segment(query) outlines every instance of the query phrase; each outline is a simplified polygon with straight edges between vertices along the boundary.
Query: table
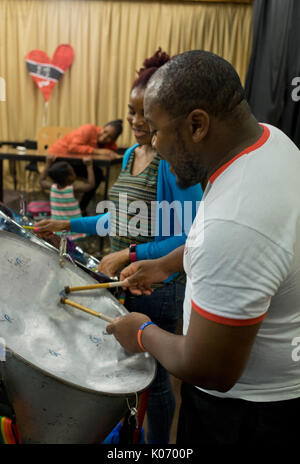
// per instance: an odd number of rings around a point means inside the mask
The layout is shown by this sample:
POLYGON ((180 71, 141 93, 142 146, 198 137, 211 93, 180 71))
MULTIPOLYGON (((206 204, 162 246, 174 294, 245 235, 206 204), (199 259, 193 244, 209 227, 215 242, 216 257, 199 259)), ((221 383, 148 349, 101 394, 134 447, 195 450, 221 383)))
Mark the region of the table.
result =
MULTIPOLYGON (((38 152, 38 150, 27 149, 23 151, 19 150, 10 146, 5 146, 3 145, 0 149, 0 201, 3 201, 3 160, 22 161, 46 161, 47 152, 38 152)), ((107 199, 110 171, 111 166, 123 163, 122 162, 122 157, 114 160, 102 160, 96 155, 88 155, 94 160, 95 164, 101 167, 105 168, 105 177, 104 200, 107 199)), ((63 160, 74 159, 82 159, 86 156, 81 154, 59 155, 56 156, 63 160)))

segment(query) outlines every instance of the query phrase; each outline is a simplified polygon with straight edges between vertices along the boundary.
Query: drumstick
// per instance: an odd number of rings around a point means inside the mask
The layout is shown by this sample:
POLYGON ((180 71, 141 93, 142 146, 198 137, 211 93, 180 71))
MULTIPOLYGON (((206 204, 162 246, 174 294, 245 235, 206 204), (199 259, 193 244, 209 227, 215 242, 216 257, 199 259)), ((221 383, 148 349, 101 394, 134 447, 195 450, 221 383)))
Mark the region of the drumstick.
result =
POLYGON ((92 315, 100 318, 106 321, 107 322, 112 323, 114 320, 114 318, 112 318, 103 314, 104 313, 99 313, 91 309, 77 303, 73 301, 66 298, 62 297, 60 301, 61 303, 69 305, 88 313, 92 315))
POLYGON ((31 226, 23 225, 22 227, 29 230, 38 230, 39 228, 35 226, 31 226))
POLYGON ((125 285, 126 287, 126 281, 119 281, 115 282, 109 282, 84 286, 71 287, 67 286, 64 289, 65 293, 69 293, 73 291, 78 291, 95 289, 104 288, 121 287, 125 285))

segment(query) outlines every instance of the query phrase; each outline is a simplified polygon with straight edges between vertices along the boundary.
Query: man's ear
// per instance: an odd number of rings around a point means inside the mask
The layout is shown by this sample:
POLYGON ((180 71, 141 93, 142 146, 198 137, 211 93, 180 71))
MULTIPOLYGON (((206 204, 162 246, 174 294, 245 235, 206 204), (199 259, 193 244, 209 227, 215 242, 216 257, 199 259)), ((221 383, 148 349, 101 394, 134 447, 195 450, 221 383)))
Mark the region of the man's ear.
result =
POLYGON ((210 118, 208 114, 208 113, 201 109, 194 109, 188 116, 188 120, 190 125, 192 138, 194 143, 198 143, 202 141, 205 137, 207 134, 209 128, 210 122, 210 118))

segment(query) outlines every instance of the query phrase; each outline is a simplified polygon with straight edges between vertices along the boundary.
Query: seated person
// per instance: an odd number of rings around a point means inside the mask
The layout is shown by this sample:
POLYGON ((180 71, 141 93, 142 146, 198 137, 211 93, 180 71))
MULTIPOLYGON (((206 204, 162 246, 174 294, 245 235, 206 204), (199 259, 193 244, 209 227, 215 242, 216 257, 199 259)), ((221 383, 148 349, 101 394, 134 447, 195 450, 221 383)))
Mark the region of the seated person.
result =
MULTIPOLYGON (((118 158, 116 151, 118 147, 116 141, 119 136, 122 132, 122 120, 116 120, 107 123, 103 128, 92 124, 86 124, 74 130, 56 142, 47 150, 51 155, 60 154, 68 154, 99 155, 99 159, 109 160, 118 158)), ((103 177, 103 173, 100 167, 94 165, 94 170, 95 184, 94 188, 84 193, 80 201, 80 207, 83 215, 86 215, 86 209, 90 201, 94 195, 103 177)), ((77 176, 87 178, 87 171, 85 165, 79 160, 70 160, 69 163, 73 168, 77 176)))
MULTIPOLYGON (((50 188, 50 196, 51 218, 63 220, 78 218, 82 217, 78 201, 73 194, 76 192, 88 192, 94 188, 95 184, 95 180, 92 160, 90 157, 86 157, 83 162, 86 165, 88 178, 86 182, 75 182, 76 176, 72 166, 66 161, 55 161, 55 157, 48 154, 45 167, 40 176, 40 185, 44 188, 50 188), (51 182, 47 180, 47 176, 51 178, 51 182)), ((73 239, 85 236, 85 234, 79 234, 71 236, 73 239)))

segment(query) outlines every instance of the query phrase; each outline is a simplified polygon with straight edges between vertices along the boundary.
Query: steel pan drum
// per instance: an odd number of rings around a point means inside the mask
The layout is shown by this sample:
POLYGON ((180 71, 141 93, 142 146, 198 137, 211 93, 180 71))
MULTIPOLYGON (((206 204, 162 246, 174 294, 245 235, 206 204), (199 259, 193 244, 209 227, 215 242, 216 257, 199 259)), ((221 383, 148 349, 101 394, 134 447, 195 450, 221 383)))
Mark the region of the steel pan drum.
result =
POLYGON ((46 240, 41 239, 34 234, 23 228, 21 224, 19 224, 16 220, 12 219, 5 214, 0 210, 0 231, 6 231, 20 236, 40 245, 52 250, 56 249, 52 245, 45 241, 46 240))
MULTIPOLYGON (((1 261, 0 276, 0 335, 6 342, 6 362, 0 362, 0 374, 17 417, 23 443, 101 443, 128 409, 127 400, 133 405, 136 392, 140 393, 150 385, 155 375, 155 361, 148 353, 128 354, 113 337, 107 334, 105 330, 107 323, 88 314, 60 303, 60 293, 66 285, 79 286, 95 282, 90 276, 67 260, 64 267, 60 267, 57 251, 44 247, 11 233, 0 231, 0 257, 1 261)), ((113 317, 127 314, 126 310, 107 289, 72 293, 71 299, 90 308, 113 317)))
MULTIPOLYGON (((83 251, 79 246, 72 242, 72 243, 71 250, 67 250, 71 259, 80 267, 88 273, 98 281, 100 282, 109 281, 102 273, 93 271, 98 267, 99 260, 93 256, 83 251)), ((46 241, 40 238, 35 234, 24 228, 22 223, 20 223, 16 220, 12 219, 0 210, 0 230, 2 230, 13 233, 29 240, 40 245, 53 250, 58 250, 46 241)), ((33 225, 33 223, 31 222, 25 225, 33 225)), ((71 242, 68 242, 68 245, 70 248, 71 242)), ((20 218, 21 221, 21 215, 20 218)))

